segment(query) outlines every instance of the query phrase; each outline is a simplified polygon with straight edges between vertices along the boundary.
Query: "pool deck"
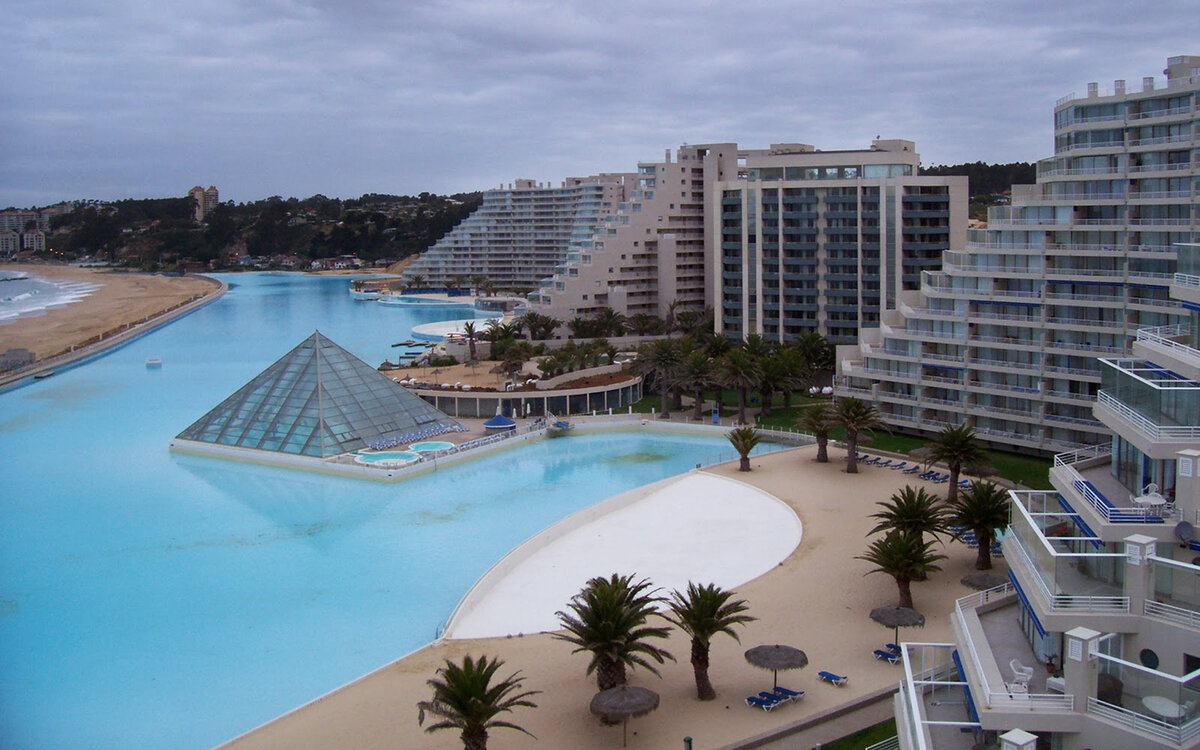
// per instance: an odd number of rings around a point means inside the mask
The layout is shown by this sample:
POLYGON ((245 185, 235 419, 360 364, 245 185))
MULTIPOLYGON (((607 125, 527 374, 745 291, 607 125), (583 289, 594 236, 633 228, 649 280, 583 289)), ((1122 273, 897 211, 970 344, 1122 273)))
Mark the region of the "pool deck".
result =
MULTIPOLYGON (((735 462, 684 476, 711 475, 743 481, 783 501, 803 523, 803 541, 775 567, 736 588, 759 619, 740 630, 741 644, 722 636, 713 643, 710 674, 719 697, 713 702, 696 701, 687 639, 675 631, 665 645, 680 661, 662 666, 660 678, 641 668, 630 672, 630 683, 657 690, 662 701, 657 711, 629 722, 629 748, 680 748, 683 736, 692 736, 695 750, 724 747, 753 736, 800 723, 896 686, 900 670, 872 657, 872 650, 891 640, 893 634, 868 619, 869 610, 897 601, 895 582, 854 557, 864 551, 876 504, 907 484, 925 484, 900 472, 867 466, 854 476, 844 473, 843 451, 831 448, 831 464, 816 464, 812 446, 755 457, 751 473, 737 473, 735 462), (780 684, 808 692, 802 702, 767 713, 746 707, 743 698, 770 687, 771 675, 744 662, 744 649, 766 643, 790 644, 806 650, 811 664, 803 671, 780 674, 780 684), (819 669, 850 675, 849 683, 840 689, 815 680, 819 669)), ((620 746, 620 728, 602 726, 586 709, 596 690, 595 676, 585 676, 587 658, 548 632, 489 638, 442 639, 227 743, 228 748, 461 748, 456 731, 426 734, 417 723, 416 703, 430 696, 426 682, 446 659, 459 660, 464 654, 498 656, 506 662, 504 673, 520 670, 529 689, 540 690, 537 709, 522 709, 508 718, 535 734, 538 740, 508 729, 491 731, 489 748, 551 748, 607 749, 620 746)), ((750 510, 742 515, 763 522, 757 531, 697 516, 703 535, 677 510, 664 517, 649 492, 621 507, 624 529, 651 532, 637 541, 639 554, 677 556, 700 572, 739 562, 761 541, 773 537, 777 518, 750 510)), ((925 628, 901 634, 901 640, 950 641, 949 617, 955 599, 971 592, 957 580, 973 570, 974 551, 955 543, 945 546, 941 572, 913 585, 916 607, 928 617, 925 628)), ((627 571, 626 547, 610 539, 570 553, 572 561, 595 576, 627 571)), ((889 702, 875 703, 873 716, 823 722, 773 747, 809 747, 835 738, 891 712, 889 702)), ((535 605, 542 579, 526 593, 505 589, 504 575, 494 587, 495 607, 523 623, 547 604, 535 605)), ((995 561, 997 574, 1005 574, 1004 560, 995 561)), ((944 494, 944 485, 933 485, 929 490, 944 494)))

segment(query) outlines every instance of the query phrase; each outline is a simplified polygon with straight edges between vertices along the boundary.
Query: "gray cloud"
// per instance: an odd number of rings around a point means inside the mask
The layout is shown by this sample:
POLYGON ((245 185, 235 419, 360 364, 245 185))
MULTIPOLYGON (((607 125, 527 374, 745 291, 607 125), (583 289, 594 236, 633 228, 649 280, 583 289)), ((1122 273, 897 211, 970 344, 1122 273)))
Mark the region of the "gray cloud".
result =
POLYGON ((40 205, 63 199, 180 195, 194 183, 217 184, 226 198, 251 200, 273 195, 445 192, 492 187, 522 175, 549 180, 601 171, 625 171, 685 142, 734 141, 751 148, 782 141, 808 142, 825 149, 864 147, 875 134, 916 140, 925 162, 1037 160, 1051 154, 1051 108, 1056 99, 1087 84, 1160 73, 1168 55, 1193 53, 1194 10, 1186 2, 1159 2, 1150 9, 1126 2, 836 2, 499 1, 392 3, 377 0, 172 3, 119 0, 106 3, 19 0, 8 8, 8 36, 0 57, 6 76, 0 87, 0 205, 40 205))

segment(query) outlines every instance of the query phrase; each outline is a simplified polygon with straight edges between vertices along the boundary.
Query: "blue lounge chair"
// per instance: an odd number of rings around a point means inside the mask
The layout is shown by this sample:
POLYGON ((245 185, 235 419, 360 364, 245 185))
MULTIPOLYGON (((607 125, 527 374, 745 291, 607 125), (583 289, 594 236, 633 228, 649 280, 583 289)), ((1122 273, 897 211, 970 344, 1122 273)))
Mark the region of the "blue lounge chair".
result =
POLYGON ((888 467, 894 470, 898 470, 905 469, 908 465, 906 461, 899 461, 888 467))
POLYGON ((890 468, 893 462, 889 459, 882 459, 876 464, 882 468, 890 468))
POLYGON ((746 704, 751 707, 760 708, 768 713, 780 705, 781 701, 777 698, 768 700, 757 696, 750 696, 745 699, 746 704))
POLYGON ((827 671, 820 671, 818 674, 818 679, 822 681, 827 682, 839 687, 844 686, 848 680, 848 676, 843 676, 827 671))
POLYGON ((893 665, 899 664, 901 657, 900 655, 889 650, 875 649, 873 654, 876 659, 886 661, 893 665))
POLYGON ((775 686, 775 694, 781 698, 793 701, 798 701, 805 695, 805 691, 793 691, 787 688, 780 686, 775 686))
POLYGON ((769 701, 773 700, 779 703, 791 702, 791 698, 778 693, 764 691, 760 691, 758 695, 759 698, 765 701, 769 701))
POLYGON ((903 473, 908 474, 914 474, 920 472, 920 465, 914 464, 913 466, 904 470, 903 473))
POLYGON ((894 643, 887 643, 885 646, 886 649, 894 653, 898 654, 902 651, 899 645, 894 643))

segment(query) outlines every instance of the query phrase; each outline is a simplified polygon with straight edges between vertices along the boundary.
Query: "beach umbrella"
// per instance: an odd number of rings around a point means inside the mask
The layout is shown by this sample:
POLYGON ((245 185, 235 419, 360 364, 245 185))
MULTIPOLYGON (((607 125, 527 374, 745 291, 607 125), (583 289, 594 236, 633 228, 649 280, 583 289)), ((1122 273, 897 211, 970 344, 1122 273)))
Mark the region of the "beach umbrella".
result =
POLYGON ((982 591, 999 586, 1007 582, 1007 578, 991 573, 971 573, 961 579, 961 583, 973 589, 982 591))
POLYGON ((629 718, 646 715, 659 706, 659 695, 653 691, 646 688, 625 685, 599 692, 593 698, 590 704, 590 712, 607 722, 621 722, 623 727, 623 748, 627 743, 627 722, 629 718))
POLYGON ((924 615, 908 607, 887 606, 874 609, 870 612, 870 618, 886 627, 892 627, 894 631, 893 643, 898 643, 898 627, 923 627, 925 623, 924 615))
POLYGON ((755 666, 773 671, 774 688, 778 686, 777 675, 778 670, 787 670, 803 668, 808 665, 808 658, 804 651, 790 646, 776 644, 774 645, 760 645, 747 650, 744 654, 747 661, 755 666))

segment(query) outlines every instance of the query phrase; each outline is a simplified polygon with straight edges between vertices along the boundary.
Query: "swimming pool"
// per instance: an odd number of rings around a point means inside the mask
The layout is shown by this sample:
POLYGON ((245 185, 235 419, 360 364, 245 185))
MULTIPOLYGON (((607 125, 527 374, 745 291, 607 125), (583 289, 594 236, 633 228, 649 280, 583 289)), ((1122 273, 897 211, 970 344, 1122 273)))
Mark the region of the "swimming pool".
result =
POLYGON ((454 443, 446 441, 423 441, 425 442, 414 443, 409 446, 409 450, 417 452, 431 452, 450 449, 454 447, 454 443))
POLYGON ((404 465, 420 458, 420 453, 411 451, 389 451, 369 453, 356 453, 353 458, 356 463, 375 466, 388 467, 396 467, 404 465))
POLYGON ((4 748, 203 748, 222 742, 429 642, 464 592, 490 565, 534 532, 601 499, 729 453, 725 439, 634 432, 543 441, 391 485, 167 452, 169 439, 316 329, 369 362, 381 361, 413 324, 438 320, 437 307, 361 305, 348 297, 344 277, 248 274, 224 276, 232 288, 223 299, 88 364, 0 395, 0 454, 7 456, 0 482, 0 731, 4 748), (161 370, 144 367, 149 355, 163 358, 161 370))

